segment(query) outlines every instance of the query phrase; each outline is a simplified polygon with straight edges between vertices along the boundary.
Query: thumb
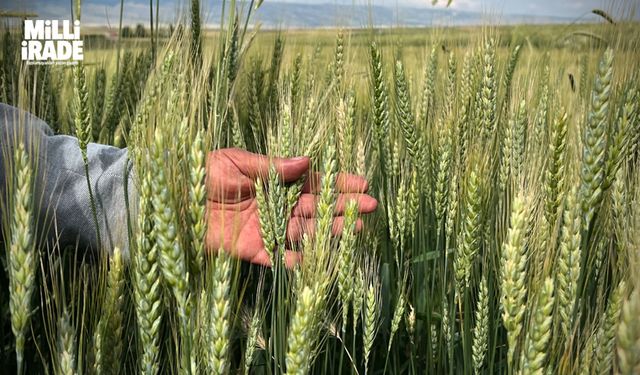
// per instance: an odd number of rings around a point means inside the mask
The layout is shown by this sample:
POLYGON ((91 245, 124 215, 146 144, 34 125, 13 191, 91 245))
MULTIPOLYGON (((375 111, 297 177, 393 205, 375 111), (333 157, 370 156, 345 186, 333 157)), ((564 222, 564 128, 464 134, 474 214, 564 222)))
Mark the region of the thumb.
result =
POLYGON ((297 180, 303 176, 308 170, 310 165, 310 158, 305 156, 290 158, 284 158, 270 157, 252 153, 242 150, 235 149, 231 158, 243 174, 254 180, 258 177, 265 178, 268 174, 272 163, 275 168, 277 173, 284 182, 292 182, 297 180))
POLYGON ((309 170, 310 162, 309 157, 301 156, 302 157, 286 158, 273 158, 272 161, 278 174, 284 182, 293 182, 299 179, 309 170))

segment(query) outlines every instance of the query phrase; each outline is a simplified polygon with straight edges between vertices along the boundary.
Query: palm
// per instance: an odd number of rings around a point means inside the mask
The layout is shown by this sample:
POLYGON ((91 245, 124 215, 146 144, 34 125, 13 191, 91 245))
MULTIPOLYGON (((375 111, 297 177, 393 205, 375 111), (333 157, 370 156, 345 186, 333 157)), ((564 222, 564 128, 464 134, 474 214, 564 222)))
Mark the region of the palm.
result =
MULTIPOLYGON (((286 182, 292 182, 300 179, 309 171, 309 158, 277 159, 270 160, 263 156, 236 149, 224 149, 210 153, 207 166, 208 174, 207 179, 208 199, 207 203, 208 219, 207 246, 213 250, 223 249, 244 260, 268 266, 270 262, 261 236, 257 205, 254 189, 254 182, 257 177, 267 175, 271 162, 275 166, 280 178, 286 182)), ((315 205, 317 178, 310 178, 304 185, 303 192, 294 210, 287 229, 287 240, 293 242, 300 239, 305 230, 313 228, 315 205)), ((335 215, 341 214, 346 200, 353 199, 358 201, 362 213, 374 211, 377 203, 374 198, 364 194, 367 188, 366 181, 360 177, 341 174, 338 178, 337 189, 340 193, 335 215)), ((341 231, 341 219, 339 215, 334 221, 334 233, 341 231)), ((289 252, 286 256, 293 261, 297 254, 289 252)), ((359 220, 358 229, 363 224, 359 220)))
POLYGON ((208 169, 216 172, 207 178, 208 190, 208 222, 209 226, 208 237, 208 246, 215 250, 222 248, 235 253, 243 260, 251 261, 260 253, 263 246, 258 218, 257 204, 253 190, 254 181, 240 170, 236 162, 237 154, 235 150, 222 150, 210 154, 208 169))

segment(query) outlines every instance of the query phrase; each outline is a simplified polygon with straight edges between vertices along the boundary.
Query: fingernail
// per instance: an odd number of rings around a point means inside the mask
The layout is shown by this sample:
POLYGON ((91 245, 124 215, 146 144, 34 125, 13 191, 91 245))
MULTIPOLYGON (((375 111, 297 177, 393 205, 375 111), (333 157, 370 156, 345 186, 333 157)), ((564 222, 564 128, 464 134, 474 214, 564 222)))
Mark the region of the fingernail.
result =
POLYGON ((298 156, 300 157, 295 157, 290 160, 295 161, 301 161, 307 158, 304 156, 298 156))

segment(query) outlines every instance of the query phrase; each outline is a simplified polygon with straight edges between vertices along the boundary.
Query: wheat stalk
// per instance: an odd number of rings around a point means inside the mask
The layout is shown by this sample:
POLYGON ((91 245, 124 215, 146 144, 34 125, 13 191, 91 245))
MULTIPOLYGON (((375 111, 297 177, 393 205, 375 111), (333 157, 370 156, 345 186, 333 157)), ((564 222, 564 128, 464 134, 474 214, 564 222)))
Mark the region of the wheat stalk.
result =
POLYGON ((335 194, 334 189, 337 176, 337 170, 335 156, 335 147, 331 141, 325 150, 323 165, 323 173, 320 185, 320 192, 317 205, 317 216, 318 220, 316 230, 316 235, 319 242, 318 249, 327 249, 329 239, 330 241, 333 221, 333 217, 335 204, 335 194))
POLYGON ((74 126, 84 164, 84 168, 92 213, 95 227, 97 243, 98 248, 102 245, 101 239, 100 226, 98 219, 96 203, 93 193, 89 171, 88 150, 88 144, 90 143, 92 135, 92 127, 91 110, 89 104, 89 97, 86 80, 84 65, 80 63, 74 67, 74 91, 75 107, 74 126))
POLYGON ((455 55, 452 51, 448 53, 447 68, 447 72, 445 88, 445 98, 449 98, 445 101, 444 118, 449 119, 454 113, 455 104, 456 104, 455 100, 457 93, 457 84, 456 79, 457 65, 455 55))
POLYGON ((77 354, 75 329, 71 324, 71 318, 67 309, 65 308, 61 316, 59 317, 57 327, 57 352, 58 360, 56 373, 62 375, 72 375, 77 374, 76 364, 77 354))
POLYGON ((355 256, 355 242, 356 238, 355 229, 356 222, 358 215, 357 216, 358 205, 356 201, 349 201, 346 206, 344 216, 345 217, 342 237, 340 241, 340 252, 338 258, 338 286, 342 307, 342 331, 344 335, 348 321, 349 307, 354 297, 354 292, 353 267, 355 256))
POLYGON ((473 356, 473 366, 476 373, 480 373, 483 366, 484 361, 488 345, 489 313, 489 299, 487 285, 487 280, 486 276, 483 276, 480 286, 475 317, 475 326, 473 330, 473 343, 472 348, 473 356))
POLYGON ((554 301, 553 293, 554 289, 552 278, 546 278, 540 289, 535 308, 533 312, 525 343, 525 354, 523 358, 522 374, 539 374, 541 375, 545 373, 545 362, 548 354, 551 335, 552 331, 551 326, 554 301))
POLYGON ((518 44, 512 49, 504 77, 504 102, 504 108, 508 108, 511 99, 513 79, 516 67, 520 57, 521 51, 521 45, 518 44))
POLYGON ((514 364, 514 359, 518 342, 522 328, 525 310, 524 305, 524 299, 527 291, 525 284, 527 260, 525 242, 525 233, 527 226, 527 209, 524 201, 525 197, 520 192, 515 198, 512 205, 511 222, 502 251, 501 278, 502 316, 508 339, 508 362, 510 369, 514 364))
POLYGON ((353 326, 353 335, 355 336, 357 332, 357 325, 360 318, 363 313, 364 305, 368 286, 365 285, 365 277, 361 268, 362 267, 356 267, 354 276, 353 281, 352 300, 352 304, 353 312, 352 310, 353 326))
POLYGON ((631 92, 627 92, 618 118, 614 123, 616 125, 611 138, 607 156, 605 174, 602 186, 604 192, 614 183, 617 172, 628 159, 629 153, 629 144, 632 118, 638 104, 635 102, 631 92))
POLYGON ((528 126, 527 120, 526 104, 524 100, 520 102, 514 124, 513 131, 512 151, 513 165, 513 175, 516 181, 518 181, 524 164, 524 158, 526 154, 526 130, 528 126))
POLYGON ((191 333, 188 327, 190 313, 188 303, 189 293, 188 288, 189 276, 184 252, 179 237, 177 216, 170 189, 170 177, 165 158, 166 147, 164 131, 159 126, 155 132, 154 144, 151 149, 151 171, 154 177, 151 182, 151 190, 152 194, 151 201, 153 209, 154 235, 155 244, 158 248, 158 257, 163 280, 176 301, 181 336, 186 342, 179 353, 182 361, 181 365, 185 371, 190 361, 190 349, 189 340, 191 333))
POLYGON ((292 73, 290 75, 290 98, 295 114, 298 110, 299 101, 301 98, 301 93, 303 80, 302 73, 302 53, 297 53, 293 63, 292 73))
POLYGON ((26 336, 32 310, 31 300, 35 285, 35 277, 37 261, 37 251, 34 246, 34 235, 35 231, 32 214, 34 209, 32 192, 33 176, 32 166, 24 143, 20 141, 14 151, 13 160, 15 180, 12 210, 13 214, 10 219, 10 241, 8 245, 7 257, 9 280, 9 308, 11 315, 11 327, 15 337, 16 357, 19 375, 23 372, 24 360, 24 351, 26 336))
POLYGON ((476 255, 479 251, 481 246, 481 233, 482 229, 481 206, 480 185, 479 178, 475 170, 471 170, 467 181, 465 202, 464 217, 462 223, 461 238, 458 244, 458 251, 455 258, 454 265, 454 270, 458 296, 468 287, 471 274, 471 268, 476 255))
POLYGON ((626 375, 637 374, 640 370, 640 323, 637 317, 640 316, 640 291, 636 288, 632 294, 624 301, 620 318, 620 321, 617 332, 617 343, 618 369, 622 375, 626 375))
POLYGON ((554 121, 551 133, 548 152, 550 156, 545 175, 546 180, 545 189, 545 213, 547 221, 551 224, 555 223, 563 196, 565 175, 565 155, 567 143, 567 115, 565 109, 560 109, 557 114, 554 121))
POLYGON ((168 172, 166 165, 164 132, 160 129, 156 129, 154 143, 152 149, 151 172, 154 177, 151 181, 153 213, 155 240, 159 250, 159 259, 164 280, 171 289, 180 306, 183 307, 186 301, 187 279, 187 273, 184 256, 177 237, 178 235, 175 219, 174 204, 171 196, 168 172))
POLYGON ((495 42, 492 38, 484 46, 483 65, 483 73, 480 92, 480 99, 478 104, 479 122, 480 129, 483 139, 487 140, 490 135, 493 134, 496 124, 496 111, 497 107, 496 102, 496 86, 495 69, 496 59, 495 42))
POLYGON ((139 368, 141 373, 149 375, 156 374, 158 370, 160 327, 162 312, 161 297, 162 293, 161 274, 158 256, 158 246, 152 241, 155 236, 153 225, 152 190, 151 176, 147 174, 140 177, 138 227, 136 235, 136 243, 133 261, 133 282, 136 317, 138 327, 139 347, 142 353, 140 357, 139 368))
POLYGON ((582 167, 580 176, 581 180, 581 203, 583 214, 583 227, 588 229, 602 198, 602 186, 605 176, 606 138, 606 134, 611 92, 611 83, 613 72, 613 51, 609 48, 604 54, 598 68, 591 99, 591 105, 583 135, 582 167))
POLYGON ((558 285, 557 290, 558 302, 557 313, 561 324, 559 324, 561 331, 565 337, 569 336, 573 324, 574 308, 578 295, 578 282, 581 270, 581 251, 580 247, 581 233, 580 231, 581 217, 577 211, 578 207, 576 200, 577 192, 575 188, 567 197, 565 204, 559 249, 559 255, 557 261, 558 271, 556 275, 558 285))
POLYGON ((437 71, 437 52, 438 50, 436 45, 433 45, 430 51, 428 62, 425 66, 422 94, 420 106, 420 110, 419 123, 424 124, 428 124, 432 120, 432 116, 436 109, 435 106, 435 83, 437 71))
POLYGON ((189 195, 189 211, 191 227, 191 259, 194 260, 196 270, 199 272, 203 267, 204 262, 205 246, 204 242, 207 228, 207 219, 205 215, 206 203, 206 188, 205 179, 206 157, 206 146, 203 131, 199 130, 196 134, 189 155, 190 174, 189 195))
POLYGON ((366 289, 364 295, 363 332, 363 355, 365 363, 365 374, 368 372, 369 357, 377 331, 380 317, 379 304, 379 293, 377 284, 372 280, 367 283, 366 289))
POLYGON ((458 91, 461 104, 460 112, 460 118, 457 123, 458 125, 458 154, 459 162, 462 166, 466 164, 466 156, 469 139, 469 127, 470 113, 472 109, 472 101, 473 97, 472 86, 473 85, 472 74, 473 63, 472 58, 472 54, 469 50, 465 55, 463 63, 460 85, 460 90, 458 91))
POLYGON ((415 120, 412 111, 412 107, 409 89, 405 74, 404 67, 401 61, 397 60, 395 67, 395 106, 397 122, 402 130, 407 151, 412 160, 417 164, 419 159, 419 155, 422 155, 422 148, 419 142, 419 138, 416 133, 415 124, 415 120))
MULTIPOLYGON (((382 57, 377 45, 373 42, 370 47, 371 59, 371 82, 373 122, 373 129, 379 156, 383 160, 391 156, 390 148, 387 136, 389 132, 390 123, 389 116, 388 92, 386 83, 384 78, 384 74, 382 62, 382 57)), ((385 173, 389 173, 390 168, 385 164, 385 173)))
POLYGON ((609 303, 605 311, 601 320, 601 325, 597 332, 594 344, 595 350, 595 360, 594 367, 598 374, 607 374, 611 372, 615 356, 615 348, 616 334, 619 326, 621 309, 623 299, 626 292, 626 283, 622 280, 612 292, 609 299, 609 303))
POLYGON ((343 88, 344 72, 344 30, 340 29, 337 34, 334 55, 334 76, 335 86, 338 91, 341 92, 343 88))
POLYGON ((258 313, 257 307, 253 315, 249 324, 248 332, 247 336, 248 336, 245 348, 244 360, 244 364, 245 374, 248 374, 255 356, 255 350, 259 340, 260 331, 262 322, 260 317, 258 313))
POLYGON ((274 251, 276 243, 271 213, 265 193, 262 181, 258 178, 255 183, 256 199, 258 211, 258 215, 260 226, 260 230, 266 252, 270 255, 271 265, 275 265, 274 251))
POLYGON ((399 326, 401 319, 404 315, 406 301, 405 300, 404 293, 400 291, 394 310, 393 316, 391 322, 391 327, 388 348, 386 353, 390 353, 394 337, 399 328, 399 326))
POLYGON ((229 363, 229 335, 231 323, 230 318, 231 306, 230 297, 232 264, 233 260, 227 255, 223 249, 219 249, 217 257, 210 273, 210 295, 206 297, 210 305, 205 305, 209 313, 207 320, 208 337, 212 340, 206 343, 208 371, 213 374, 224 374, 228 373, 229 363))
POLYGON ((104 112, 104 103, 106 88, 106 72, 104 68, 101 68, 96 70, 94 78, 94 82, 91 99, 92 107, 92 112, 91 116, 92 122, 91 130, 92 130, 92 139, 98 139, 100 134, 100 125, 101 125, 104 112))
POLYGON ((120 358, 122 350, 123 317, 124 297, 124 286, 125 282, 124 275, 124 267, 121 250, 115 248, 111 257, 109 270, 107 280, 107 292, 103 307, 103 313, 98 323, 96 335, 94 342, 96 343, 96 365, 97 373, 102 374, 114 374, 119 373, 120 358))
POLYGON ((452 155, 453 152, 452 147, 453 138, 450 126, 446 126, 443 130, 444 134, 440 137, 441 141, 438 151, 438 156, 435 195, 435 204, 436 218, 439 231, 442 226, 448 204, 450 179, 452 155))
POLYGON ((319 304, 316 293, 321 289, 318 283, 312 286, 304 286, 298 294, 294 313, 291 320, 288 337, 288 349, 286 357, 287 374, 294 374, 303 375, 308 373, 311 364, 311 360, 314 337, 318 328, 318 310, 319 304))
POLYGON ((339 158, 342 169, 349 171, 354 170, 354 155, 353 151, 355 147, 356 105, 356 98, 355 93, 352 89, 347 95, 346 100, 340 100, 337 109, 337 133, 340 147, 339 148, 339 158))
POLYGON ((550 96, 549 80, 550 78, 550 71, 548 54, 545 54, 544 61, 545 61, 538 89, 538 100, 534 125, 534 130, 533 139, 531 143, 532 150, 541 146, 544 145, 546 134, 548 127, 548 119, 550 96))
POLYGON ((199 66, 201 62, 202 56, 201 24, 200 23, 200 0, 191 0, 190 8, 191 14, 191 47, 192 61, 194 66, 199 66))

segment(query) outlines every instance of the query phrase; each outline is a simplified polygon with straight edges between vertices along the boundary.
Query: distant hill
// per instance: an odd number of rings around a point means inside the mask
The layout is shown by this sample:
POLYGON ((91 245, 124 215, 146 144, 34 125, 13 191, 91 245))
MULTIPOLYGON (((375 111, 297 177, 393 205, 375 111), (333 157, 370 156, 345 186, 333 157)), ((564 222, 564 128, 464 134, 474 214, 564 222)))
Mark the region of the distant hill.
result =
MULTIPOLYGON (((284 2, 265 1, 254 17, 254 21, 260 21, 265 28, 281 27, 300 28, 345 27, 360 27, 369 25, 369 19, 373 19, 373 24, 378 27, 387 27, 396 26, 413 27, 438 25, 453 26, 485 24, 489 21, 500 24, 512 24, 525 23, 532 24, 565 23, 575 21, 575 18, 522 15, 504 15, 488 16, 482 13, 449 9, 431 8, 430 1, 425 0, 425 7, 402 6, 398 7, 336 4, 311 4, 284 2)), ((220 15, 214 11, 212 17, 220 15)), ((213 21, 218 18, 208 18, 213 21)))
MULTIPOLYGON (((370 19, 375 27, 421 27, 437 25, 456 26, 487 24, 541 24, 574 22, 576 18, 557 16, 538 16, 523 14, 495 14, 491 16, 484 12, 468 11, 433 7, 430 0, 422 0, 423 4, 415 5, 402 4, 395 6, 397 0, 370 0, 379 4, 370 6, 365 4, 365 0, 330 0, 326 3, 306 2, 302 0, 265 0, 253 17, 253 22, 260 22, 264 28, 308 28, 357 27, 370 26, 370 19), (381 5, 380 1, 388 2, 381 5)), ((70 0, 26 0, 25 5, 19 1, 0 6, 0 9, 8 12, 29 10, 37 12, 39 18, 64 19, 70 17, 70 0), (26 5, 35 1, 39 5, 34 8, 26 5)), ((110 0, 85 0, 83 4, 83 13, 82 18, 84 26, 96 26, 117 25, 120 1, 110 0)), ((149 19, 149 0, 125 0, 124 5, 123 24, 131 26, 139 23, 147 24, 149 19)), ((177 18, 188 13, 188 1, 160 0, 160 19, 163 24, 176 23, 177 18)), ((222 7, 222 0, 200 0, 203 7, 203 19, 208 27, 216 27, 219 21, 222 7)), ((589 21, 596 20, 596 15, 583 16, 579 21, 589 21)))

